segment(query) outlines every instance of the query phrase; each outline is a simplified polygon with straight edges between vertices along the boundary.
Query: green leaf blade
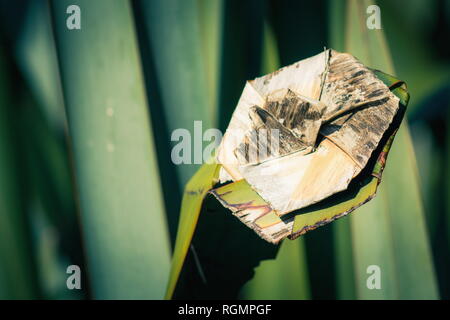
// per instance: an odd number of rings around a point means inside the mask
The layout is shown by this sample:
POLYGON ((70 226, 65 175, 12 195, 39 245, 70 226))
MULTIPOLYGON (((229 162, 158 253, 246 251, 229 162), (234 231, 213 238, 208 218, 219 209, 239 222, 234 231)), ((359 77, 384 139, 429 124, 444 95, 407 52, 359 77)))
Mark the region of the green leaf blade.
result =
POLYGON ((83 232, 93 296, 98 299, 161 299, 164 294, 170 263, 170 248, 159 176, 147 106, 132 13, 129 2, 120 0, 68 1, 52 1, 54 27, 73 151, 83 232), (69 30, 66 26, 66 8, 73 4, 78 5, 82 12, 81 30, 69 30))

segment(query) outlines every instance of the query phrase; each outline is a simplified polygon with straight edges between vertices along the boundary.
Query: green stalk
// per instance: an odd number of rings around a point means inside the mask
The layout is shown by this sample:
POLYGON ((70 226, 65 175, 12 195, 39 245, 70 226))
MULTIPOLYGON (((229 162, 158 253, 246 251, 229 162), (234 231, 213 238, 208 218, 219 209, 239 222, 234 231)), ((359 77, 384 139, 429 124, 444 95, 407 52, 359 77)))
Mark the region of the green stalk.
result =
POLYGON ((157 299, 163 297, 169 270, 170 250, 163 202, 152 134, 131 7, 129 1, 115 0, 56 0, 52 2, 54 29, 59 57, 60 69, 72 144, 85 246, 93 297, 99 299, 157 299), (69 5, 78 5, 81 10, 81 30, 69 30, 66 26, 66 10, 69 5))

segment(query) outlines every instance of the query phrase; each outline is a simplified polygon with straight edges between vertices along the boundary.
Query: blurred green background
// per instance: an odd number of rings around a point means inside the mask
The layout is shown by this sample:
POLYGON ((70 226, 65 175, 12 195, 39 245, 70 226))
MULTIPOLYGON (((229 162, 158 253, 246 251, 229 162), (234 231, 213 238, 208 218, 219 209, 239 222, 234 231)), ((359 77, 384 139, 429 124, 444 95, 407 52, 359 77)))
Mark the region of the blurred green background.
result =
POLYGON ((371 30, 366 27, 367 7, 375 2, 363 0, 296 1, 292 0, 49 0, 0 0, 0 299, 162 299, 166 290, 184 186, 199 165, 173 165, 171 133, 179 127, 193 132, 194 120, 202 120, 202 127, 225 130, 246 81, 320 52, 326 47, 351 53, 368 65, 396 76, 406 82, 411 96, 406 118, 394 142, 377 198, 347 217, 276 247, 263 243, 227 211, 217 207, 213 212, 202 212, 174 298, 367 299, 450 299, 450 111, 450 0, 379 0, 382 30, 371 30), (367 266, 380 265, 382 274, 381 290, 366 289, 367 266), (70 291, 66 285, 68 265, 81 267, 82 289, 70 291), (81 8, 81 30, 69 30, 66 25, 68 6, 75 4, 81 8), (230 241, 242 236, 245 242, 230 241))

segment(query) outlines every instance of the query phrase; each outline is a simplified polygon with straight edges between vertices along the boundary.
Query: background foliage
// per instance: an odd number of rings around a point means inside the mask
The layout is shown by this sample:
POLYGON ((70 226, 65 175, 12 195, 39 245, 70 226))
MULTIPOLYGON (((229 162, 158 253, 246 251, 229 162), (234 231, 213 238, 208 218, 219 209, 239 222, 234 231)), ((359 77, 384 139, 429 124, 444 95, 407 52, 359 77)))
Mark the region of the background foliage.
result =
POLYGON ((0 298, 15 299, 163 298, 166 290, 184 186, 197 169, 199 165, 174 165, 171 161, 171 133, 179 127, 193 131, 193 121, 202 120, 203 130, 216 127, 225 130, 246 81, 320 52, 324 46, 354 54, 367 65, 397 76, 406 82, 411 96, 406 118, 394 142, 377 198, 351 215, 277 247, 265 244, 212 199, 208 210, 202 210, 175 292, 174 298, 379 299, 450 298, 450 170, 450 90, 449 0, 376 1, 381 9, 382 30, 368 30, 365 25, 367 7, 373 1, 217 0, 26 0, 20 1, 0 0, 0 298), (82 14, 82 30, 70 31, 65 27, 67 5, 79 4, 82 14), (367 266, 373 264, 382 266, 382 290, 368 290, 365 283, 367 266), (82 268, 82 290, 66 289, 66 268, 73 263, 82 268))

